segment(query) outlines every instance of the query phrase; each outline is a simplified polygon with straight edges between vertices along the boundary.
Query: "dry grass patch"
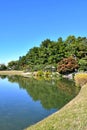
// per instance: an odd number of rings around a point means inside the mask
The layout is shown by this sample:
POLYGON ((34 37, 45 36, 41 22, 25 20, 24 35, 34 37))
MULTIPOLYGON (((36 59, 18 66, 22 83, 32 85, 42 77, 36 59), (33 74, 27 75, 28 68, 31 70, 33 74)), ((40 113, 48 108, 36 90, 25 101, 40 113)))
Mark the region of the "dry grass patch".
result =
POLYGON ((22 75, 23 71, 17 71, 13 70, 15 71, 0 71, 0 75, 22 75))
POLYGON ((76 74, 74 78, 75 80, 76 86, 82 86, 87 83, 87 73, 80 73, 76 74))

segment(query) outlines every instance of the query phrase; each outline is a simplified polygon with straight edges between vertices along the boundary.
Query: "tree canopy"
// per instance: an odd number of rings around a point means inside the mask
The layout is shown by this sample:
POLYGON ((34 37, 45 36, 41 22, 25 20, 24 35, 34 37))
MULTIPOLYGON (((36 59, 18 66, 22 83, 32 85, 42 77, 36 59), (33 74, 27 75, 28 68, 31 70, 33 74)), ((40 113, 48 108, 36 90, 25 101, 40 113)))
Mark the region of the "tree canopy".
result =
POLYGON ((45 39, 47 40, 42 41, 39 47, 34 47, 29 50, 25 56, 21 56, 18 61, 12 61, 7 65, 10 66, 12 68, 18 69, 22 70, 27 68, 32 71, 33 70, 40 70, 45 68, 46 66, 51 65, 57 67, 55 68, 59 68, 57 66, 59 62, 65 58, 68 58, 72 56, 76 61, 78 65, 78 69, 81 70, 87 70, 86 66, 87 64, 87 38, 85 37, 78 37, 76 38, 75 36, 71 35, 66 38, 66 40, 63 40, 62 37, 58 38, 58 40, 56 41, 52 41, 49 39, 45 39), (13 68, 12 66, 13 63, 13 68), (15 66, 17 67, 14 67, 15 66))

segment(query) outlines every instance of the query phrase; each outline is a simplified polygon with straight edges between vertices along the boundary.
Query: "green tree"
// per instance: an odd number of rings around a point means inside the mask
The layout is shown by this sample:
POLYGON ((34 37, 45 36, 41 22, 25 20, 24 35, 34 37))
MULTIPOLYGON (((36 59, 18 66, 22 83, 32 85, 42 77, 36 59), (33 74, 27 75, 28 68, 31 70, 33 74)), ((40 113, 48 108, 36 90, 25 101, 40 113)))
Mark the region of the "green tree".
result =
POLYGON ((12 65, 13 67, 11 68, 15 69, 14 68, 22 70, 28 68, 32 70, 40 70, 44 68, 45 66, 49 65, 53 66, 51 65, 56 66, 58 65, 56 64, 65 58, 68 58, 72 56, 73 57, 78 61, 79 65, 79 70, 80 68, 84 70, 85 64, 86 61, 83 61, 86 58, 87 54, 87 38, 85 37, 78 37, 76 38, 75 36, 71 35, 67 37, 66 40, 63 40, 62 37, 59 37, 57 41, 52 41, 49 39, 45 39, 47 40, 42 41, 40 47, 35 47, 31 48, 25 56, 20 57, 18 61, 14 61, 16 62, 11 64, 14 64, 12 65), (83 66, 82 68, 83 64, 82 66, 83 62, 84 62, 84 68, 83 66), (82 59, 82 62, 81 60, 82 59))
POLYGON ((87 57, 84 58, 79 60, 79 67, 80 65, 79 70, 87 71, 87 57))
POLYGON ((14 70, 18 70, 19 69, 18 65, 18 61, 12 61, 10 62, 9 62, 7 67, 9 68, 7 69, 14 70))
POLYGON ((0 70, 6 70, 7 69, 6 65, 2 64, 0 64, 0 70))

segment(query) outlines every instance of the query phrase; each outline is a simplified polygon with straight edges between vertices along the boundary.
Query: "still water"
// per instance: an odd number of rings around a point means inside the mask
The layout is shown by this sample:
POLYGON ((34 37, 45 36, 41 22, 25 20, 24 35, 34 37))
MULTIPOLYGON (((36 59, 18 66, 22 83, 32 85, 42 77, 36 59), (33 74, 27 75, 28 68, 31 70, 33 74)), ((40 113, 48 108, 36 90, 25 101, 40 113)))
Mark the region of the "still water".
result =
POLYGON ((51 81, 38 80, 27 78, 16 76, 1 76, 0 79, 0 130, 22 130, 30 125, 32 125, 50 115, 55 112, 61 108, 73 98, 76 96, 79 91, 80 90, 75 87, 73 82, 66 79, 64 79, 56 81, 50 80, 51 81))

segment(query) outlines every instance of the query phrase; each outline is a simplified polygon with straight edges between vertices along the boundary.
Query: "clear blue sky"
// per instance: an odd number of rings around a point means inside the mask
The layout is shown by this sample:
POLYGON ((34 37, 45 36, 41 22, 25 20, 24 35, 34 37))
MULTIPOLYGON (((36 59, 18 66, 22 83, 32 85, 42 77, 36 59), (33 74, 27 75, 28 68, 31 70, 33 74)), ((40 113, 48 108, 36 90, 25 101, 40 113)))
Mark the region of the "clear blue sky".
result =
POLYGON ((31 48, 35 46, 39 46, 41 42, 47 38, 49 38, 52 40, 57 40, 60 36, 64 38, 64 39, 69 35, 82 36, 86 36, 87 34, 87 0, 0 0, 0 63, 6 63, 12 60, 15 60, 19 58, 19 56, 25 55, 28 51, 31 48))

